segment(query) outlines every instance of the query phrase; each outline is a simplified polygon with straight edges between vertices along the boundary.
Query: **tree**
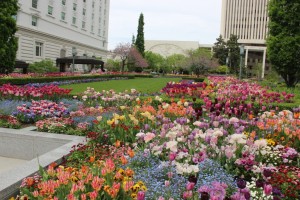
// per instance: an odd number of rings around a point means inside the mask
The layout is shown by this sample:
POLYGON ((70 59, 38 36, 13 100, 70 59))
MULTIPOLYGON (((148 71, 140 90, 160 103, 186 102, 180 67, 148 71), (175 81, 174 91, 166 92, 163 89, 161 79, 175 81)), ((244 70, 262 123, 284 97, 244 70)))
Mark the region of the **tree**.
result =
POLYGON ((148 65, 149 63, 149 69, 150 67, 152 71, 154 71, 159 72, 161 68, 164 64, 165 62, 165 58, 159 54, 155 53, 151 51, 146 51, 145 54, 145 60, 146 58, 148 65))
POLYGON ((269 36, 267 40, 268 58, 272 65, 272 66, 285 81, 287 87, 294 87, 298 82, 300 78, 300 20, 299 16, 300 10, 300 4, 299 0, 270 0, 268 7, 270 21, 269 22, 269 36))
POLYGON ((186 65, 189 66, 190 70, 199 77, 199 75, 207 73, 208 70, 211 69, 217 69, 215 68, 219 65, 217 60, 213 58, 211 58, 210 53, 210 52, 204 49, 200 48, 196 50, 192 50, 188 51, 189 59, 188 57, 186 65))
POLYGON ((128 62, 127 66, 129 71, 142 72, 144 67, 145 68, 149 66, 148 65, 147 60, 143 58, 139 51, 138 51, 136 47, 132 46, 130 50, 129 56, 128 58, 128 62))
POLYGON ((175 71, 179 73, 184 73, 182 72, 188 73, 188 70, 185 68, 187 68, 185 64, 186 62, 185 63, 186 57, 184 55, 180 54, 175 54, 168 56, 166 59, 166 63, 167 69, 168 69, 174 72, 175 71))
POLYGON ((138 51, 140 52, 143 57, 144 57, 145 46, 144 43, 144 17, 142 13, 141 13, 139 17, 139 21, 137 33, 137 37, 135 42, 135 46, 136 46, 138 51))
POLYGON ((122 64, 121 65, 121 72, 124 73, 124 71, 127 59, 128 59, 130 53, 131 45, 130 43, 119 43, 116 47, 113 52, 114 54, 114 58, 118 56, 121 60, 122 64))
POLYGON ((226 65, 227 63, 226 64, 226 59, 228 55, 228 50, 226 46, 226 43, 222 37, 222 35, 221 35, 216 39, 217 41, 218 42, 214 43, 213 50, 214 52, 213 57, 217 58, 220 65, 226 65))
POLYGON ((227 46, 229 56, 229 64, 230 72, 233 73, 238 74, 239 70, 240 53, 238 41, 238 37, 235 35, 231 34, 230 38, 229 39, 226 44, 227 46))
POLYGON ((17 49, 18 49, 18 45, 17 38, 14 36, 17 30, 16 21, 13 17, 13 16, 17 15, 18 7, 18 0, 1 0, 0 3, 0 73, 9 73, 13 71, 14 69, 15 62, 17 49))

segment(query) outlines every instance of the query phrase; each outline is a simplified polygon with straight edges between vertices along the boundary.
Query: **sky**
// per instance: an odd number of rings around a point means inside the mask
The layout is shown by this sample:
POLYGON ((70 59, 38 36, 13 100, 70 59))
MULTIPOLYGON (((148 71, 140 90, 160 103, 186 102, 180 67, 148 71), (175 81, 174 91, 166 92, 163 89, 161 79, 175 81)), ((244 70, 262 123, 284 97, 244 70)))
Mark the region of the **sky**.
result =
POLYGON ((131 42, 133 34, 137 35, 138 20, 141 13, 144 15, 144 36, 145 40, 164 40, 187 41, 197 41, 201 44, 213 44, 218 36, 220 35, 221 9, 221 0, 110 0, 109 30, 108 41, 108 49, 110 50, 114 49, 117 44, 122 43, 131 42))

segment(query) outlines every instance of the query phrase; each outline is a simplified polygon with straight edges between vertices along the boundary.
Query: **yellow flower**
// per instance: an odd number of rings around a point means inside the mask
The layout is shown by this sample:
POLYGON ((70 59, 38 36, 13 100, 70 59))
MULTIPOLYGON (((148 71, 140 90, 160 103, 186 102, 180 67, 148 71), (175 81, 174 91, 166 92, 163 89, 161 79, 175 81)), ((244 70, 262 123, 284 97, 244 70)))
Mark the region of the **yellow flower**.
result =
POLYGON ((270 139, 267 139, 267 141, 268 145, 272 146, 276 146, 274 145, 276 144, 274 140, 270 139))
POLYGON ((120 106, 120 109, 123 110, 127 107, 125 106, 120 106))
POLYGON ((115 121, 115 119, 111 119, 113 120, 107 120, 107 123, 108 125, 112 125, 115 121))
POLYGON ((125 116, 123 115, 119 117, 120 120, 124 120, 125 118, 125 116))

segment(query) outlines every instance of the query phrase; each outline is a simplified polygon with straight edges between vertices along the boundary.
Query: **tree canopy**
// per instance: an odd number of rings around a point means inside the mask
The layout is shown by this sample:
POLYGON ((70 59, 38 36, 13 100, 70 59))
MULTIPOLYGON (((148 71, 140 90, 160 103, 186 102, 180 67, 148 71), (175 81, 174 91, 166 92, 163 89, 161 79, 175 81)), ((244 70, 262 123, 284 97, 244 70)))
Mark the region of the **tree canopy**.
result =
POLYGON ((135 40, 135 45, 137 49, 141 54, 144 58, 145 45, 144 44, 144 17, 142 12, 139 17, 138 27, 136 41, 135 40))
POLYGON ((16 21, 16 20, 12 17, 17 15, 18 7, 18 0, 1 0, 0 3, 0 73, 9 73, 13 71, 14 69, 15 62, 17 49, 18 49, 18 45, 17 38, 14 36, 17 30, 16 21))
POLYGON ((285 81, 286 85, 289 87, 294 87, 298 82, 300 78, 300 19, 299 15, 300 11, 300 4, 299 0, 270 0, 269 3, 268 10, 270 20, 269 21, 269 37, 267 38, 268 56, 273 68, 278 72, 285 81))
POLYGON ((226 64, 226 59, 228 55, 228 50, 226 46, 226 43, 222 37, 222 35, 220 35, 217 39, 217 40, 214 44, 213 48, 214 54, 213 56, 218 59, 219 64, 222 65, 226 65, 227 63, 226 64))

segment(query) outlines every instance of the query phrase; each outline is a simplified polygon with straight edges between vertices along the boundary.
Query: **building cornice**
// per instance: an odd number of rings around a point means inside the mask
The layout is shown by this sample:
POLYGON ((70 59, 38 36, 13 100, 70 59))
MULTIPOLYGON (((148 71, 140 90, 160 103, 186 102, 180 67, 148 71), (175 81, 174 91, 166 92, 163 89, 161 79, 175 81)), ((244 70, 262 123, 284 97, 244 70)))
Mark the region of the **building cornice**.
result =
POLYGON ((41 35, 54 40, 59 40, 63 42, 70 43, 74 44, 75 45, 81 46, 85 48, 88 48, 107 53, 108 51, 108 50, 87 45, 83 43, 81 43, 77 41, 71 40, 61 37, 60 37, 50 34, 40 31, 29 28, 22 26, 18 25, 18 30, 16 34, 18 34, 23 31, 28 33, 37 34, 41 35))

